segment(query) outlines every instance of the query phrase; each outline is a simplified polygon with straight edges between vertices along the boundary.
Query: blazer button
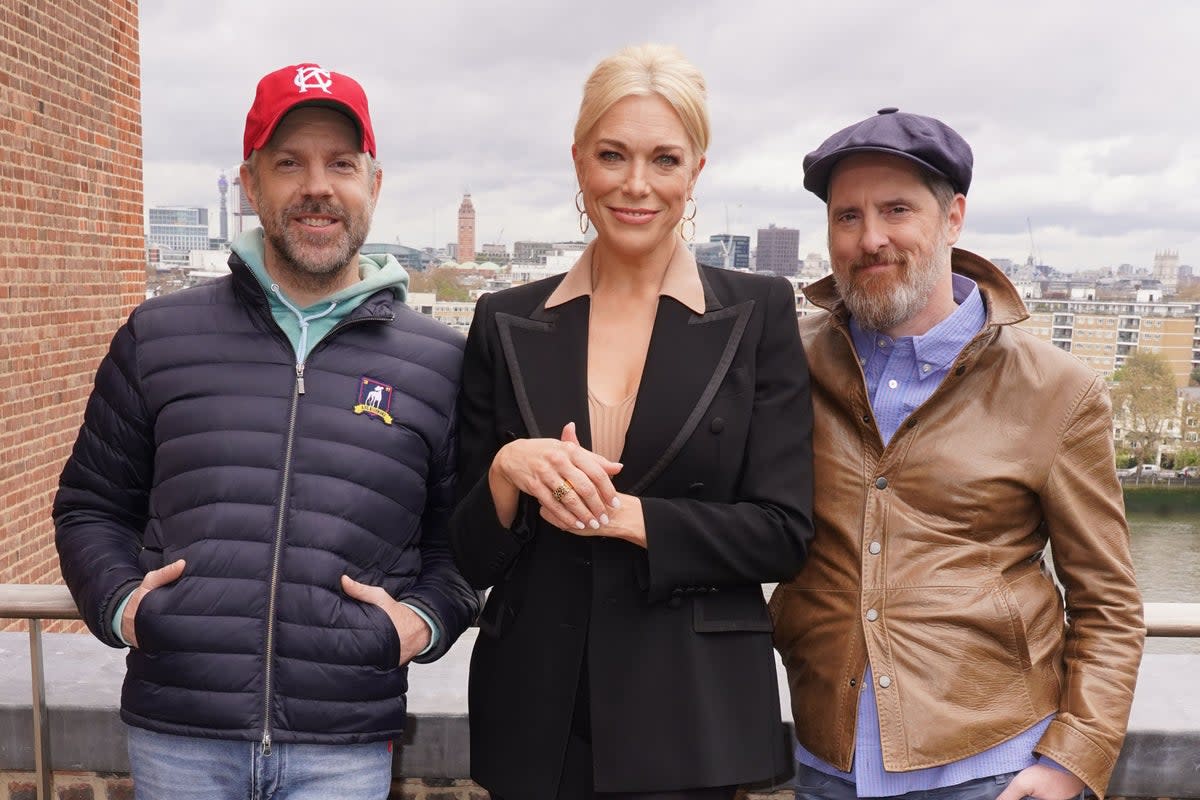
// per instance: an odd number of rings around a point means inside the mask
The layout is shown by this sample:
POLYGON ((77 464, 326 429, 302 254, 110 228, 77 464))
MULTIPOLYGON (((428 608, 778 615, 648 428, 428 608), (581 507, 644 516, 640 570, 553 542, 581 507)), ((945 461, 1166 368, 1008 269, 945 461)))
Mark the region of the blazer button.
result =
POLYGON ((886 489, 888 485, 888 480, 884 477, 881 476, 876 479, 875 484, 876 488, 881 490, 886 489))
POLYGON ((719 434, 725 429, 725 421, 720 417, 715 417, 710 424, 710 429, 712 433, 719 434))
POLYGON ((673 609, 677 609, 681 607, 682 603, 682 598, 676 595, 669 598, 667 602, 668 607, 673 609))

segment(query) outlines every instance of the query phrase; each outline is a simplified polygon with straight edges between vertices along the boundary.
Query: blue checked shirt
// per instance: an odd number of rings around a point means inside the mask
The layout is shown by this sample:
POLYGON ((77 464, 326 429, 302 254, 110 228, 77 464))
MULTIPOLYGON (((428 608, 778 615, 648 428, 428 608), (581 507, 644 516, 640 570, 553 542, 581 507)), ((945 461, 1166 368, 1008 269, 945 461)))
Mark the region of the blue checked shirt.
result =
MULTIPOLYGON (((957 310, 922 336, 895 338, 861 328, 853 318, 849 319, 852 338, 866 381, 866 387, 882 441, 887 444, 908 416, 929 398, 949 371, 962 349, 986 324, 986 312, 980 292, 973 281, 956 273, 952 279, 957 310)), ((841 772, 796 744, 796 759, 803 764, 855 784, 858 797, 891 797, 913 791, 929 790, 1016 771, 1040 762, 1062 770, 1054 761, 1033 756, 1033 749, 1053 718, 1048 717, 1011 739, 970 757, 941 766, 902 772, 887 772, 883 766, 877 703, 871 669, 868 663, 858 702, 855 753, 851 772, 841 772)))

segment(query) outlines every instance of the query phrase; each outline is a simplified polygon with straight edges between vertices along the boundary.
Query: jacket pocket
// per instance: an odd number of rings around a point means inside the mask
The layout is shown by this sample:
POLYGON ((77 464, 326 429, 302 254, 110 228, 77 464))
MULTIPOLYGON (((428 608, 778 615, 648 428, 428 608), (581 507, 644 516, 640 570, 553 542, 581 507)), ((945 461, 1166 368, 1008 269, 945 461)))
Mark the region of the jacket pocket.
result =
POLYGON ((178 620, 168 613, 172 591, 177 584, 172 583, 150 590, 143 595, 136 609, 134 620, 134 632, 138 650, 149 652, 160 652, 165 642, 170 650, 171 642, 178 642, 178 632, 171 630, 170 626, 177 625, 178 620))
POLYGON ((771 632, 772 624, 760 586, 755 585, 694 596, 693 601, 693 631, 700 633, 745 632, 771 632))
POLYGON ((365 608, 367 617, 372 623, 372 632, 376 638, 374 644, 367 649, 368 653, 377 654, 369 663, 384 669, 394 669, 398 667, 402 656, 399 635, 391 619, 383 609, 372 603, 361 603, 365 608))

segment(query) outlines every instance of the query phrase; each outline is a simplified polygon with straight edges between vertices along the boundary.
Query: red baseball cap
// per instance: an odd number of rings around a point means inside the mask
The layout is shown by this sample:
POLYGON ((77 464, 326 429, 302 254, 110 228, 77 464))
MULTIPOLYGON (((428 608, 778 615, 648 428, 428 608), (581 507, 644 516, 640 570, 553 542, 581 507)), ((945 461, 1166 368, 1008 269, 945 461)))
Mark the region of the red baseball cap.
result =
POLYGON ((267 75, 259 81, 254 102, 247 116, 244 137, 244 159, 268 142, 279 122, 287 112, 301 105, 327 106, 345 113, 355 121, 361 136, 361 150, 375 157, 376 145, 365 92, 355 80, 345 75, 332 72, 312 62, 282 68, 267 75))

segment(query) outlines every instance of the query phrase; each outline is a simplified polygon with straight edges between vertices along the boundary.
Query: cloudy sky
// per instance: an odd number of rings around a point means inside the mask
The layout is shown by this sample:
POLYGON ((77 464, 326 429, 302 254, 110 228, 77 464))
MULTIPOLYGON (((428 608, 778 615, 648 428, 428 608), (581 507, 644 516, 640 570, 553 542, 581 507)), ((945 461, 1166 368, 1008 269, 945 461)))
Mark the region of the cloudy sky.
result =
POLYGON ((941 118, 962 133, 976 153, 963 246, 989 257, 1023 261, 1033 252, 1040 261, 1065 269, 1151 264, 1156 250, 1177 249, 1182 262, 1200 267, 1200 101, 1196 80, 1200 4, 1191 0, 1039 0, 923 0, 916 2, 769 0, 648 0, 471 2, 214 0, 202 4, 145 0, 140 3, 146 204, 217 205, 216 180, 223 169, 231 178, 239 161, 244 120, 259 77, 278 67, 310 60, 356 77, 368 92, 385 180, 370 239, 422 247, 452 241, 460 195, 470 190, 477 210, 477 242, 578 238, 569 148, 583 81, 598 60, 626 44, 654 41, 675 44, 705 72, 709 87, 713 140, 697 190, 699 239, 723 231, 750 235, 771 223, 800 229, 801 253, 824 252, 824 206, 802 188, 802 157, 831 133, 888 105, 941 118))

